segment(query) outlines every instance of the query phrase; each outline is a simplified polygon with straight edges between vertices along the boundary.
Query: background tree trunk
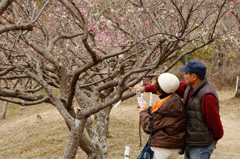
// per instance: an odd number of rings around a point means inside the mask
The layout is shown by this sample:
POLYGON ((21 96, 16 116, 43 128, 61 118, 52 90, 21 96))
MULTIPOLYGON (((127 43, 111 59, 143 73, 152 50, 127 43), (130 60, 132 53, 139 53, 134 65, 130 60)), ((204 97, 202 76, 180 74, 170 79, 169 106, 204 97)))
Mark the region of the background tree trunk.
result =
POLYGON ((236 88, 236 92, 235 96, 236 98, 240 98, 240 91, 239 78, 237 76, 236 88))
POLYGON ((214 69, 216 65, 217 61, 216 57, 215 59, 215 54, 212 54, 211 68, 210 75, 209 76, 212 81, 213 81, 214 69))
POLYGON ((8 102, 6 101, 5 100, 3 107, 2 114, 1 115, 1 119, 5 119, 6 118, 6 114, 8 102))
POLYGON ((185 58, 185 65, 187 65, 188 61, 187 55, 183 58, 185 58))
POLYGON ((240 98, 240 90, 238 90, 235 95, 236 98, 240 98))
MULTIPOLYGON (((218 55, 218 72, 221 72, 219 73, 223 72, 224 60, 224 54, 221 52, 220 51, 221 50, 217 50, 219 51, 218 55)), ((219 48, 220 49, 220 45, 219 48)))

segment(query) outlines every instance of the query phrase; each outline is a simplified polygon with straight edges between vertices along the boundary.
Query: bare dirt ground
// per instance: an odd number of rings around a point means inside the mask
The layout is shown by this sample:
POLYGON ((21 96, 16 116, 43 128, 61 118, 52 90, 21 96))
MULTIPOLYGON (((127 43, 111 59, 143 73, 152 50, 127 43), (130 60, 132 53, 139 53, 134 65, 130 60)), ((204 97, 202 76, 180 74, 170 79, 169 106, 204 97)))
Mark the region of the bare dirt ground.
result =
MULTIPOLYGON (((7 119, 0 120, 0 159, 55 159, 62 158, 68 138, 68 131, 63 119, 54 107, 44 104, 25 108, 24 110, 20 111, 20 106, 9 104, 7 115, 7 119), (41 114, 42 120, 38 121, 36 117, 41 114)), ((138 121, 139 123, 138 110, 136 107, 137 103, 135 96, 130 99, 121 103, 117 108, 112 110, 110 117, 110 128, 109 126, 110 135, 108 139, 109 148, 108 159, 120 159, 124 158, 124 146, 131 146, 131 159, 135 159, 143 147, 139 147, 138 121)), ((218 143, 211 158, 214 159, 239 159, 240 157, 240 99, 234 99, 234 91, 220 91, 218 93, 220 101, 220 114, 224 129, 224 136, 218 143)), ((76 159, 83 159, 87 158, 86 154, 79 149, 76 159)), ((147 140, 148 136, 142 132, 142 141, 144 145, 147 140)), ((149 101, 149 94, 144 94, 143 98, 147 101, 149 101)), ((0 100, 0 112, 3 104, 0 100)), ((154 96, 153 100, 157 101, 158 97, 154 96)), ((179 159, 184 158, 181 155, 179 159)))
POLYGON ((222 139, 218 141, 217 148, 214 152, 211 158, 216 159, 239 159, 240 157, 240 106, 240 99, 235 99, 234 97, 234 93, 228 92, 219 92, 220 106, 220 113, 223 126, 224 130, 224 135, 222 139))

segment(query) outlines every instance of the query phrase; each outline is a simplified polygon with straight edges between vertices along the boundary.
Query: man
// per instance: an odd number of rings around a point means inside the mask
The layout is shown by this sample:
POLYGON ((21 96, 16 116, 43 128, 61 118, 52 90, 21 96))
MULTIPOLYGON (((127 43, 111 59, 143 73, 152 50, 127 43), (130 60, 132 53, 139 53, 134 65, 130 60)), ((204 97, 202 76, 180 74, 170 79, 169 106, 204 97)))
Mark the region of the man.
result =
MULTIPOLYGON (((219 103, 217 94, 215 89, 212 84, 208 82, 207 78, 205 77, 206 71, 206 66, 202 62, 195 60, 190 60, 185 67, 180 68, 180 71, 185 73, 185 82, 181 82, 178 89, 175 93, 179 95, 183 100, 187 113, 186 135, 185 146, 185 159, 206 159, 210 157, 218 141, 223 135, 223 127, 220 119, 219 110, 219 103)), ((137 88, 143 92, 149 92, 156 93, 156 91, 153 84, 149 86, 141 87, 137 88)), ((129 89, 137 89, 136 87, 129 89)))

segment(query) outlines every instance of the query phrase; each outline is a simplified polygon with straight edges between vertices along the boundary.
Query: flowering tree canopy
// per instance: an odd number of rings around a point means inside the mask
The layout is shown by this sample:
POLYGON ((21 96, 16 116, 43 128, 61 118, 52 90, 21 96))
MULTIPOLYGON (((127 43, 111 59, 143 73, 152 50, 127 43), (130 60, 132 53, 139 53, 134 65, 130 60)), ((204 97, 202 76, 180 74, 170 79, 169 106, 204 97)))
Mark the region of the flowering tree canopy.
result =
POLYGON ((70 132, 69 140, 64 153, 64 158, 74 158, 79 146, 87 153, 89 158, 106 158, 107 152, 107 135, 109 115, 113 104, 120 100, 124 100, 134 95, 132 92, 128 92, 128 88, 137 84, 144 76, 152 76, 160 65, 171 59, 174 60, 165 71, 171 69, 177 62, 182 57, 208 45, 231 29, 225 22, 224 18, 232 9, 233 5, 237 6, 239 1, 213 0, 111 0, 106 1, 100 0, 35 0, 31 2, 27 0, 1 0, 0 11, 1 15, 0 24, 1 41, 0 46, 0 100, 6 101, 26 106, 34 105, 45 102, 50 103, 57 108, 59 112, 65 120, 70 132), (97 129, 94 128, 90 116, 94 114, 97 121, 97 129), (74 110, 73 103, 74 97, 78 104, 78 110, 74 110), (53 88, 60 90, 60 95, 54 94, 53 88), (88 135, 84 134, 83 129, 87 130, 88 135))

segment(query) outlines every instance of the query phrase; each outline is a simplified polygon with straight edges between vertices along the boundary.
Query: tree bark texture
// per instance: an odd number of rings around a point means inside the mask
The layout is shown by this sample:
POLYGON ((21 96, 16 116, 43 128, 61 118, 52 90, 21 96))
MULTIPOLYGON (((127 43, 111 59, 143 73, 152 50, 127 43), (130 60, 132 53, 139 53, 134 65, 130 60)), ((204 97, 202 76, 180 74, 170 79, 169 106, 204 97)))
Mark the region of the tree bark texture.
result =
POLYGON ((220 73, 223 72, 224 61, 223 57, 224 59, 224 54, 221 52, 219 52, 218 55, 218 70, 220 73))
POLYGON ((69 138, 64 154, 63 159, 75 159, 76 154, 78 149, 80 139, 82 135, 84 129, 85 121, 86 120, 81 120, 75 119, 75 126, 73 127, 71 127, 71 132, 70 130, 69 138))
POLYGON ((0 7, 0 14, 1 16, 3 12, 7 9, 10 4, 11 4, 12 0, 1 0, 0 7))
POLYGON ((1 115, 1 119, 5 119, 6 118, 6 114, 8 102, 6 101, 5 100, 3 107, 2 114, 1 115))
MULTIPOLYGON (((86 152, 88 156, 88 159, 103 159, 107 158, 107 154, 108 146, 107 141, 109 122, 109 115, 112 108, 112 106, 109 106, 94 115, 94 119, 91 119, 91 117, 88 118, 85 125, 87 132, 89 136, 88 142, 91 143, 86 148, 86 144, 83 143, 87 141, 85 140, 87 139, 83 140, 80 139, 80 147, 85 150, 88 150, 84 152, 86 152), (96 128, 94 127, 94 123, 92 120, 96 120, 96 128)), ((81 108, 82 109, 86 109, 90 107, 96 107, 98 106, 93 99, 89 98, 86 94, 79 89, 77 89, 76 94, 77 103, 78 103, 81 108)))

